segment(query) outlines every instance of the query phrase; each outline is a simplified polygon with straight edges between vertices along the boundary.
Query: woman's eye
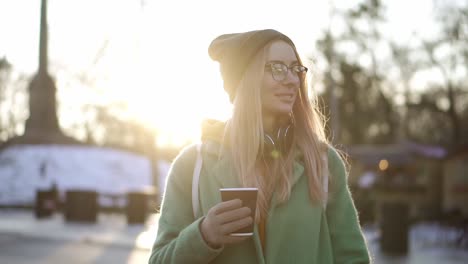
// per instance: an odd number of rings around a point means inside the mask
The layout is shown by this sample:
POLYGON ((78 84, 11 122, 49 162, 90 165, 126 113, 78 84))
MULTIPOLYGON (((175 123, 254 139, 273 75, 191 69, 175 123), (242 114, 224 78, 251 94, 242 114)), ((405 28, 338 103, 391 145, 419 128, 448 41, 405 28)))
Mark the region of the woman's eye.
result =
POLYGON ((279 66, 274 66, 273 69, 275 71, 280 72, 284 71, 283 67, 279 66))

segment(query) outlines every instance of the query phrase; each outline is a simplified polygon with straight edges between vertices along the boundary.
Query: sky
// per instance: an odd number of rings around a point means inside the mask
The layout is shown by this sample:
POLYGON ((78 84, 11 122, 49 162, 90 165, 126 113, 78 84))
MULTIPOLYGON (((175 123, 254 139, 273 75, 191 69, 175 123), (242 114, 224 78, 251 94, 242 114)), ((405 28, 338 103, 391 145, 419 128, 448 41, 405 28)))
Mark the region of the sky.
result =
MULTIPOLYGON (((117 101, 123 101, 127 106, 126 114, 160 130, 159 144, 180 144, 188 139, 193 140, 198 137, 200 121, 204 118, 227 119, 231 110, 228 99, 223 90, 217 64, 210 60, 207 49, 212 39, 221 34, 265 28, 274 28, 286 34, 294 40, 302 57, 311 56, 316 53, 315 42, 329 25, 330 1, 292 0, 285 1, 271 0, 239 0, 235 1, 183 0, 164 1, 150 0, 49 0, 49 70, 56 80, 61 125, 66 127, 83 118, 80 108, 82 104, 89 103, 105 105, 117 101)), ((40 0, 0 0, 0 57, 5 56, 19 73, 33 74, 37 68, 40 0)), ((412 32, 416 31, 422 34, 431 34, 427 26, 430 22, 435 1, 421 0, 409 1, 395 0, 386 2, 389 21, 388 36, 402 40, 409 39, 412 32)), ((358 1, 335 0, 334 5, 341 7, 350 6, 358 1)))

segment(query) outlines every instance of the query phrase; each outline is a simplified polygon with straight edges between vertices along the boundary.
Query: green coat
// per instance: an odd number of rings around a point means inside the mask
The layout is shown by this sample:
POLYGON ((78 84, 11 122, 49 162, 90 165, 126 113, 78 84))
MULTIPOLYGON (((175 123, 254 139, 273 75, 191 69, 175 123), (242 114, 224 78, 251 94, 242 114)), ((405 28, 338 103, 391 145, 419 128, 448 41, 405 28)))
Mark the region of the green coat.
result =
MULTIPOLYGON (((330 178, 330 192, 326 209, 320 204, 312 204, 309 198, 307 178, 304 174, 304 166, 297 160, 294 165, 293 184, 290 199, 284 204, 278 205, 274 196, 272 199, 266 229, 266 241, 265 250, 263 254, 257 227, 255 228, 253 237, 238 244, 227 245, 217 250, 210 248, 204 241, 200 232, 199 226, 203 217, 194 220, 192 209, 191 194, 192 177, 197 150, 193 145, 183 151, 172 164, 167 181, 166 190, 163 199, 157 237, 148 263, 198 263, 269 264, 334 263, 369 263, 370 259, 365 241, 359 225, 357 215, 347 184, 347 176, 343 162, 335 150, 330 148, 328 155, 330 178)), ((228 187, 240 187, 228 154, 225 153, 218 157, 219 144, 212 142, 203 145, 203 166, 200 176, 199 192, 200 196, 200 210, 205 216, 209 209, 221 201, 219 188, 228 187)))

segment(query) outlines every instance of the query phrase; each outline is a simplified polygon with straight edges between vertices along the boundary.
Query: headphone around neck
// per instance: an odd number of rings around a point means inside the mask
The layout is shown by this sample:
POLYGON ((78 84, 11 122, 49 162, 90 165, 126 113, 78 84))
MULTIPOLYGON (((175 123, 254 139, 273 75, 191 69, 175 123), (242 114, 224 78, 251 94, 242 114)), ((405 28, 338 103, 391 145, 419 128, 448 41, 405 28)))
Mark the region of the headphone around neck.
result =
POLYGON ((281 155, 285 155, 291 144, 292 134, 293 127, 292 124, 288 124, 287 126, 281 127, 278 129, 274 135, 269 135, 268 133, 264 133, 264 149, 263 156, 271 158, 277 158, 281 155))

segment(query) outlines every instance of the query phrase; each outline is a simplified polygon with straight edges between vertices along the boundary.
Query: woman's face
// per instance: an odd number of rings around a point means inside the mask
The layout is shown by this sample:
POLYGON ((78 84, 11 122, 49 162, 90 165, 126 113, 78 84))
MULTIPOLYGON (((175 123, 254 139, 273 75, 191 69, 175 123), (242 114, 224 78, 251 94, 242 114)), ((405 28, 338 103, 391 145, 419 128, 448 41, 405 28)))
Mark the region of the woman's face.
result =
POLYGON ((298 71, 298 65, 301 67, 294 51, 290 45, 283 41, 274 41, 267 52, 266 57, 265 72, 262 83, 261 94, 262 107, 263 115, 278 116, 288 114, 291 112, 299 90, 301 81, 300 80, 301 73, 297 74, 294 70, 298 71))

